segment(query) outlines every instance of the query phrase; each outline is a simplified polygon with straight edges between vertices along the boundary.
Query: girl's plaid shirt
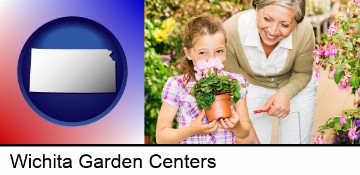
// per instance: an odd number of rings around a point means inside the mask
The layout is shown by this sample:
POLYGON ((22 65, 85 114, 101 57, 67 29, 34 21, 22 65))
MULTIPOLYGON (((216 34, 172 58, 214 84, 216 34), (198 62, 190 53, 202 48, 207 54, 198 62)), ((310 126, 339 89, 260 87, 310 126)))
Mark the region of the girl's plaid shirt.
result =
MULTIPOLYGON (((185 87, 181 86, 184 79, 184 75, 174 76, 169 78, 166 83, 163 89, 162 94, 162 101, 171 105, 178 107, 177 118, 178 128, 188 127, 199 115, 201 111, 198 109, 196 101, 194 97, 190 93, 190 89, 194 86, 196 82, 194 80, 190 80, 185 87)), ((180 142, 180 144, 235 144, 235 136, 231 131, 224 129, 219 128, 217 132, 209 134, 200 134, 194 135, 180 142)), ((242 75, 233 73, 225 72, 223 73, 233 79, 237 79, 239 81, 239 85, 241 94, 241 99, 245 98, 247 93, 248 81, 242 75), (242 83, 246 87, 242 86, 242 83)), ((205 124, 209 123, 205 116, 202 122, 205 124)))

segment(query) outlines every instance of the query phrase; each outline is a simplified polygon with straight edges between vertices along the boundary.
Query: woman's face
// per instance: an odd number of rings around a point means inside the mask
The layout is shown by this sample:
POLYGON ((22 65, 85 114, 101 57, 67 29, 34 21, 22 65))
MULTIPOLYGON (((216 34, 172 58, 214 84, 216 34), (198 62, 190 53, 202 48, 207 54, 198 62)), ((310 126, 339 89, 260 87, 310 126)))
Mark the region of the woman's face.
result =
POLYGON ((213 35, 208 35, 208 34, 200 36, 194 39, 194 45, 191 49, 184 48, 185 53, 187 57, 187 58, 192 60, 194 65, 196 65, 197 61, 201 60, 205 60, 206 62, 209 58, 213 58, 218 57, 222 62, 224 64, 226 60, 226 44, 224 34, 220 32, 218 32, 213 35))
POLYGON ((278 5, 269 5, 267 6, 266 6, 261 9, 256 9, 257 17, 257 25, 262 43, 268 46, 273 46, 280 42, 283 39, 289 36, 292 31, 296 25, 295 14, 294 10, 278 5))

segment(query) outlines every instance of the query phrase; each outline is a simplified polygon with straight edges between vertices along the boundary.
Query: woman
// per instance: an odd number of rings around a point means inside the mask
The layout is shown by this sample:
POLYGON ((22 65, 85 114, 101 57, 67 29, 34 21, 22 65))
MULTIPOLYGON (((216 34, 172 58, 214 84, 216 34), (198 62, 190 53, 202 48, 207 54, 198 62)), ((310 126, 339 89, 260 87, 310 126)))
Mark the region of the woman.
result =
POLYGON ((235 15, 225 22, 224 26, 227 33, 227 61, 225 66, 228 71, 240 73, 246 77, 250 83, 248 90, 247 102, 250 113, 250 119, 252 120, 256 133, 251 133, 251 138, 256 138, 257 135, 261 143, 270 143, 273 121, 273 117, 280 118, 279 129, 279 143, 309 143, 311 140, 311 135, 316 97, 316 79, 312 76, 313 68, 314 33, 310 22, 304 18, 305 14, 305 0, 254 0, 253 5, 254 9, 241 12, 235 15), (258 109, 270 110, 266 113, 254 114, 251 112, 258 109))

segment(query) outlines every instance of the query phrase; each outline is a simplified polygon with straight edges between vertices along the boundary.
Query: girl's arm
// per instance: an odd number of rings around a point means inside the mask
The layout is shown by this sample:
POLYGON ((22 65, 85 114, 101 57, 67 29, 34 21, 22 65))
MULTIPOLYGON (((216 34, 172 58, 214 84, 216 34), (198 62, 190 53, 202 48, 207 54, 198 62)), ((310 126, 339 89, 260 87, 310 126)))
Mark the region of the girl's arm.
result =
POLYGON ((158 144, 173 144, 178 143, 193 135, 198 134, 204 134, 216 132, 219 124, 215 121, 212 122, 206 125, 202 124, 202 120, 205 114, 202 110, 201 114, 193 121, 193 123, 187 127, 175 129, 176 128, 172 128, 173 121, 176 114, 178 110, 178 107, 173 106, 169 104, 163 102, 162 106, 159 113, 156 130, 156 140, 158 144))
POLYGON ((220 124, 222 128, 227 129, 231 131, 235 134, 235 136, 242 139, 248 137, 251 127, 251 122, 248 115, 248 111, 246 103, 246 98, 245 98, 238 100, 238 101, 234 106, 236 111, 232 110, 232 117, 223 119, 220 120, 220 124))
POLYGON ((247 105, 246 102, 246 98, 242 98, 244 99, 237 100, 239 101, 234 105, 236 112, 239 116, 240 119, 239 124, 240 125, 235 126, 233 130, 232 130, 235 135, 240 138, 244 138, 248 137, 251 127, 252 129, 251 121, 249 118, 247 105))

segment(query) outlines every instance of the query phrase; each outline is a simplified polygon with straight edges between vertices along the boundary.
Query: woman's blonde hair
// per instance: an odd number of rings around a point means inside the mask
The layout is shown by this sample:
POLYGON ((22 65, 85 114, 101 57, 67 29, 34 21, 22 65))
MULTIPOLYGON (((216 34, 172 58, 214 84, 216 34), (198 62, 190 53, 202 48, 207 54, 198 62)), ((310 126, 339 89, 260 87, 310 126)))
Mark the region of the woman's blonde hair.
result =
POLYGON ((305 0, 253 0, 253 2, 252 4, 254 8, 262 9, 264 7, 270 5, 279 5, 287 8, 292 9, 295 11, 295 19, 297 23, 301 23, 303 20, 305 16, 305 6, 306 8, 305 0))

